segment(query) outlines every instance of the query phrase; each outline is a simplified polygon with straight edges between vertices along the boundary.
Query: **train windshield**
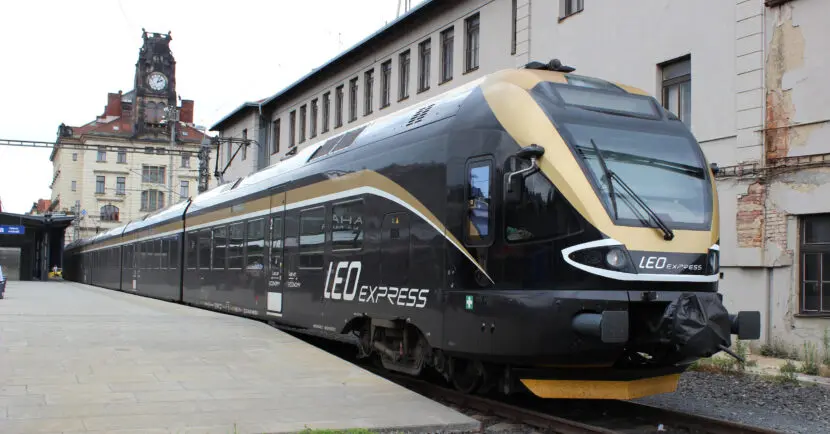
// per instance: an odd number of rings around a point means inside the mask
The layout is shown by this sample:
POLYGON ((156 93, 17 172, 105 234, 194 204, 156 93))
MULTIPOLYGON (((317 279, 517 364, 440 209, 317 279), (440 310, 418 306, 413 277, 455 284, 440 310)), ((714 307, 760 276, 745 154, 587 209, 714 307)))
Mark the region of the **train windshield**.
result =
POLYGON ((560 97, 559 89, 575 89, 571 87, 552 88, 547 89, 547 103, 554 103, 555 107, 546 108, 575 154, 581 161, 611 217, 618 224, 633 226, 658 227, 658 223, 651 217, 649 210, 642 206, 640 199, 671 229, 709 229, 712 215, 712 193, 704 158, 694 138, 678 121, 665 121, 653 99, 619 92, 582 88, 577 99, 572 91, 567 97, 560 97))

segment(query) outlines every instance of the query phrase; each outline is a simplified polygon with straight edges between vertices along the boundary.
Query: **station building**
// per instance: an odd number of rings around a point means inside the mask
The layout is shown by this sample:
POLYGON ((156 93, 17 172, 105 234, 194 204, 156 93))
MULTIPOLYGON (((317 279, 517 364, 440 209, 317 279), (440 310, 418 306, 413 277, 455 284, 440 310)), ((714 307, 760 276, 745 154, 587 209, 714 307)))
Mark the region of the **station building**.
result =
MULTIPOLYGON (((253 138, 263 145, 234 158, 224 178, 227 183, 291 156, 301 148, 423 100, 497 70, 557 58, 583 75, 596 76, 646 89, 691 129, 711 162, 718 165, 721 241, 721 288, 729 310, 759 310, 762 314, 762 338, 756 345, 776 343, 798 348, 807 340, 820 345, 824 330, 830 326, 830 271, 823 277, 823 264, 830 266, 830 88, 830 29, 826 26, 830 5, 826 0, 660 0, 633 2, 582 0, 424 0, 410 11, 274 95, 243 104, 210 127, 222 137, 253 138)), ((232 149, 226 147, 218 153, 221 167, 231 161, 232 149)))
POLYGON ((209 187, 204 185, 199 189, 200 180, 209 184, 211 179, 200 179, 199 155, 207 141, 203 129, 194 124, 194 100, 180 99, 176 89, 175 59, 170 48, 171 35, 144 31, 135 70, 133 88, 125 93, 121 91, 109 93, 103 112, 85 124, 76 126, 59 125, 57 141, 49 158, 53 166, 52 193, 49 212, 62 213, 75 217, 66 233, 65 242, 93 236, 133 220, 138 220, 166 206, 186 199, 209 187), (177 121, 171 135, 171 128, 173 115, 177 121), (144 151, 134 153, 135 147, 144 151), (173 108, 177 114, 168 111, 173 108))

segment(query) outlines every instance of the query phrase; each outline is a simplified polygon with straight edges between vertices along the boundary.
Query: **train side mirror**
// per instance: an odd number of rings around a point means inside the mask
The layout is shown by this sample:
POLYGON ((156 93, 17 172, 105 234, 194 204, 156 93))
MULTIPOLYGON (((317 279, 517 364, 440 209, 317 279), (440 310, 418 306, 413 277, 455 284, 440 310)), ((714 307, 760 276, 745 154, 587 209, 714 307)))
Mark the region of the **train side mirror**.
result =
POLYGON ((714 162, 709 164, 713 174, 716 175, 720 172, 720 169, 716 162, 715 164, 714 162))
POLYGON ((532 161, 541 157, 544 153, 545 149, 535 144, 531 144, 530 146, 522 148, 514 155, 518 158, 532 161))

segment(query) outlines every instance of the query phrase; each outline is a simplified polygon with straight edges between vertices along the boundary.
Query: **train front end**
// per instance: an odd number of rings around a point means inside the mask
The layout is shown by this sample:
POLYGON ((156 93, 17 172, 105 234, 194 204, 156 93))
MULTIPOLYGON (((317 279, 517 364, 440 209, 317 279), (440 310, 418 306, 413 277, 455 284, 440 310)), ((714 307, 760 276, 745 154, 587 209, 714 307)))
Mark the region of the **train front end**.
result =
MULTIPOLYGON (((520 162, 505 169, 504 204, 506 214, 518 209, 529 199, 521 196, 530 176, 545 176, 566 201, 583 228, 579 234, 554 241, 557 258, 550 262, 547 287, 553 289, 531 300, 525 295, 514 297, 512 305, 523 305, 525 313, 515 310, 514 317, 538 318, 536 325, 556 317, 556 332, 544 332, 538 358, 528 357, 510 373, 529 391, 544 398, 631 398, 674 391, 680 375, 693 361, 723 351, 731 354, 732 334, 741 339, 759 339, 761 318, 758 312, 728 312, 718 291, 720 253, 717 194, 713 171, 688 127, 647 94, 634 88, 578 75, 554 63, 497 75, 482 85, 484 96, 500 123, 520 147, 509 159, 520 162)), ((521 235, 526 228, 510 228, 521 235)))

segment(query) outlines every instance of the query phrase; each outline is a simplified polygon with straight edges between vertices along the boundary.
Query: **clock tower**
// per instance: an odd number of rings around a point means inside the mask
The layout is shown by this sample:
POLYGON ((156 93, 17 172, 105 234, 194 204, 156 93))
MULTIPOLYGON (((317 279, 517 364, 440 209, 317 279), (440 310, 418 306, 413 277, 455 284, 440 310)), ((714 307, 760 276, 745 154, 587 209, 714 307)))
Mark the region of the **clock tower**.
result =
POLYGON ((163 34, 147 32, 143 28, 143 44, 140 50, 136 67, 134 87, 135 91, 135 100, 133 107, 134 136, 149 139, 157 138, 161 140, 169 140, 169 128, 162 123, 165 115, 165 108, 177 106, 175 86, 175 60, 170 49, 171 33, 163 34))

